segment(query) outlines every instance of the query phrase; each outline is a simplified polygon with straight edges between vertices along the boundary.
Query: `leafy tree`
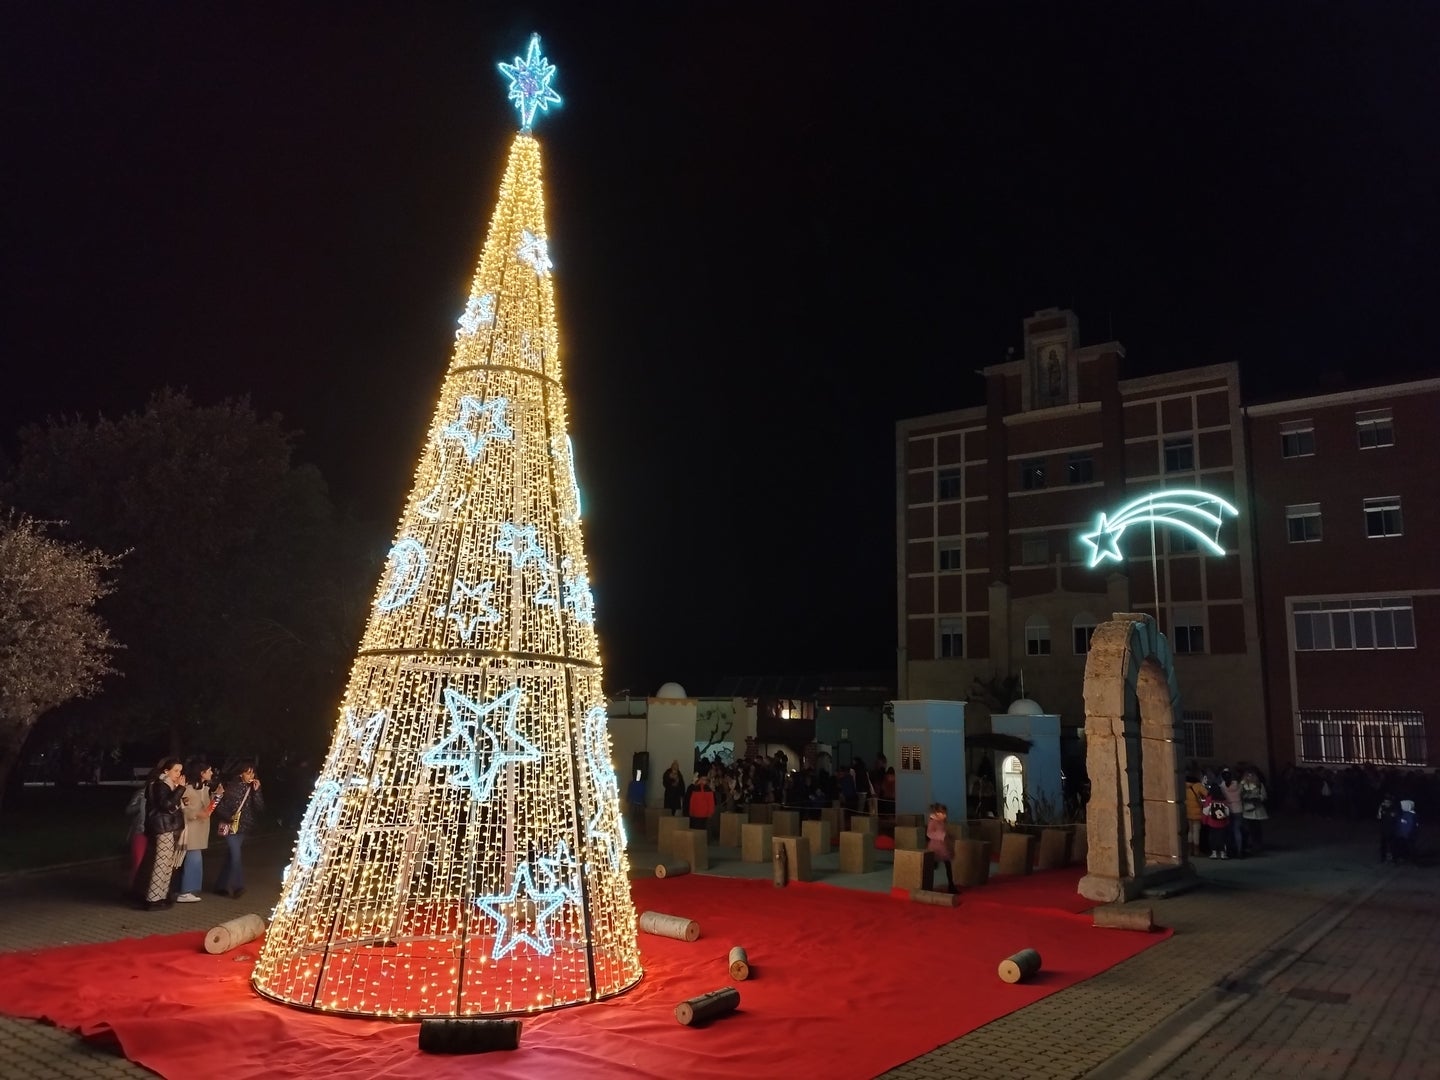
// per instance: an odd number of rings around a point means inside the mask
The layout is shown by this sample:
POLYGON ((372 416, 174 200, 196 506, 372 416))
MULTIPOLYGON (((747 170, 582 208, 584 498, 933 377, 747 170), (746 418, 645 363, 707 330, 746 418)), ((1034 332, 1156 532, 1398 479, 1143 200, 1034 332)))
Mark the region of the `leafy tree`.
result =
POLYGON ((116 646, 93 607, 113 588, 107 577, 118 561, 106 554, 49 537, 40 523, 11 511, 0 516, 0 792, 4 789, 31 729, 41 715, 75 698, 90 696, 99 688, 103 676, 112 672, 109 661, 116 646))
MULTIPOLYGON (((22 430, 9 488, 10 499, 30 513, 67 521, 69 537, 127 554, 114 592, 101 609, 128 649, 120 662, 126 681, 106 702, 132 739, 167 740, 173 752, 196 749, 254 752, 309 740, 323 742, 334 720, 331 711, 347 672, 330 670, 352 653, 360 623, 347 610, 357 544, 352 523, 338 523, 322 478, 314 468, 292 464, 293 440, 277 416, 259 417, 244 399, 199 407, 181 392, 166 390, 155 395, 144 410, 114 419, 52 421, 22 430)), ((367 600, 383 550, 368 563, 361 595, 367 600)))

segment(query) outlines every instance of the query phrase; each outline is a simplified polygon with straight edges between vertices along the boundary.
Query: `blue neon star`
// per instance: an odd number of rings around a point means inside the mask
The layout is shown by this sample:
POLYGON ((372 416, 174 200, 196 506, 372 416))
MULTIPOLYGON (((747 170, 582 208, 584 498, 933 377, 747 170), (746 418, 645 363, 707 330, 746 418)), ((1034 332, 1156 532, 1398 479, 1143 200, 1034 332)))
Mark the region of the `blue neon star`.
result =
MULTIPOLYGON (((492 581, 483 582, 473 587, 467 585, 457 576, 452 588, 448 617, 456 626, 463 640, 469 641, 479 626, 499 622, 502 615, 493 607, 492 596, 496 583, 492 581), (466 599, 475 601, 479 605, 480 613, 472 615, 454 609, 466 599)), ((445 615, 447 610, 442 607, 436 614, 445 615)))
MULTIPOLYGON (((565 577, 563 589, 565 606, 570 609, 577 622, 583 625, 592 625, 594 621, 594 602, 587 575, 581 574, 565 577)), ((565 560, 568 569, 569 558, 565 560)))
POLYGON ((591 840, 601 844, 605 850, 612 868, 618 868, 624 843, 623 827, 618 819, 609 822, 607 812, 618 804, 618 779, 608 755, 607 736, 607 712, 603 706, 594 706, 585 715, 583 734, 584 754, 594 786, 595 810, 587 822, 587 834, 591 840))
POLYGON ((576 884, 577 864, 569 849, 568 842, 562 839, 552 855, 538 858, 534 861, 540 873, 546 891, 555 893, 576 903, 580 901, 579 891, 576 884))
POLYGON ((513 431, 506 421, 505 413, 509 400, 500 396, 483 402, 474 396, 466 395, 461 398, 459 416, 442 431, 442 438, 455 440, 461 443, 468 460, 473 462, 483 450, 487 439, 495 438, 513 441, 513 431), (472 429, 471 422, 478 418, 486 425, 472 429))
POLYGON ((550 85, 558 69, 540 54, 540 36, 535 34, 531 37, 525 58, 515 57, 512 64, 500 63, 498 67, 502 74, 510 80, 508 99, 514 103, 520 115, 522 132, 527 133, 531 130, 536 110, 547 112, 551 104, 559 105, 563 101, 550 85))
POLYGON ((528 230, 522 230, 522 239, 516 253, 518 259, 533 269, 537 275, 542 277, 552 269, 553 265, 548 254, 548 244, 546 240, 533 234, 528 230))
POLYGON ((493 324, 495 315, 495 295, 491 292, 478 297, 472 296, 469 300, 465 311, 458 321, 462 329, 459 333, 463 333, 469 336, 475 336, 481 326, 493 324))
POLYGON ((538 890, 534 883, 529 862, 522 862, 517 865, 507 893, 476 898, 475 903, 483 911, 497 920, 498 926, 491 958, 499 960, 523 942, 542 955, 551 955, 553 944, 547 923, 564 904, 564 893, 551 890, 538 890), (523 928, 515 911, 528 900, 535 902, 534 932, 523 928))
POLYGON ((544 548, 538 542, 537 528, 533 525, 519 526, 509 522, 501 524, 499 537, 496 547, 496 551, 511 555, 513 568, 520 569, 531 559, 535 559, 544 566, 549 566, 544 548))
POLYGON ((522 691, 517 687, 482 705, 450 688, 444 690, 445 706, 451 722, 451 733, 421 755, 421 764, 451 771, 446 781, 449 786, 467 789, 476 802, 484 802, 489 798, 501 769, 508 763, 538 763, 543 756, 539 748, 521 735, 515 726, 522 691), (500 732, 485 719, 500 709, 505 709, 505 719, 500 732), (489 745, 481 745, 480 736, 489 745))
POLYGON ((1080 536, 1081 541, 1087 545, 1091 551, 1089 566, 1093 568, 1108 559, 1118 562, 1123 558, 1118 545, 1119 536, 1124 530, 1123 524, 1118 530, 1107 522, 1106 515, 1102 512, 1097 520, 1095 531, 1080 536))
POLYGON ((329 779, 319 781, 301 823, 298 834, 295 861, 302 869, 308 869, 317 863, 322 852, 322 830, 334 829, 338 824, 342 806, 341 797, 344 787, 339 783, 329 779))

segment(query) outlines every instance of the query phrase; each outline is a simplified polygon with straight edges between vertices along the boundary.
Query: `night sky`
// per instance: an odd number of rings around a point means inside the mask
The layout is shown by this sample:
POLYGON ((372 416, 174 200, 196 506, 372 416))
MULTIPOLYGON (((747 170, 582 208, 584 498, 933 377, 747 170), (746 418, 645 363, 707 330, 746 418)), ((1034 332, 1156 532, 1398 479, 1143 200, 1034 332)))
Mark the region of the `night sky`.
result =
POLYGON ((7 2, 0 51, 0 445, 12 451, 16 427, 55 414, 125 413, 168 384, 206 403, 241 393, 302 431, 298 456, 322 467, 337 500, 377 524, 377 574, 424 436, 516 123, 496 67, 539 31, 566 104, 536 124, 546 155, 550 244, 608 689, 645 695, 669 678, 705 694, 722 674, 894 668, 894 421, 982 402, 981 366, 1002 361, 1028 313, 1053 305, 1077 310, 1083 341, 1122 340, 1131 376, 1234 359, 1250 399, 1437 373, 1433 321, 1440 249, 1440 4, 1099 4, 601 4, 39 3, 7 2))

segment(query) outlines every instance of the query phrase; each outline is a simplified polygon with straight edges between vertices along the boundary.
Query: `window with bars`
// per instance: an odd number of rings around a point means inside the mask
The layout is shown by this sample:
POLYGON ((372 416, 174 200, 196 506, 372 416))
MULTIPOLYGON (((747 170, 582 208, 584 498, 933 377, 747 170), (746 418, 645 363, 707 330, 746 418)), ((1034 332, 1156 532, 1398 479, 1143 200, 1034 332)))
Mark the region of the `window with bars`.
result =
POLYGON ((1282 446, 1282 457, 1289 458, 1315 455, 1315 441, 1313 421, 1303 420, 1282 424, 1280 431, 1282 446))
POLYGON ((1182 716, 1184 755, 1188 758, 1214 758, 1214 733, 1212 713, 1208 711, 1184 710, 1182 716))
POLYGON ((1362 450, 1390 446, 1394 444, 1393 419, 1391 409, 1382 409, 1357 412, 1356 423, 1359 446, 1362 450))
POLYGON ((1296 737, 1299 762, 1303 764, 1367 764, 1397 766, 1430 766, 1423 711, 1415 710, 1357 710, 1301 709, 1296 714, 1296 737))
POLYGON ((960 658, 964 656, 964 618, 940 618, 939 623, 939 640, 940 650, 939 655, 943 658, 960 658))
POLYGON ((921 746, 917 744, 901 744, 900 753, 901 772, 922 771, 922 763, 921 746))
POLYGON ((1401 536, 1403 524, 1400 497, 1391 497, 1369 498, 1364 500, 1363 509, 1365 518, 1367 538, 1383 538, 1401 536))
POLYGON ((1407 649, 1416 647, 1416 640, 1412 598, 1405 597, 1346 600, 1327 600, 1296 603, 1292 609, 1295 650, 1302 651, 1407 649))
POLYGON ((1319 542, 1322 538, 1322 523, 1319 503, 1288 505, 1286 511, 1287 539, 1291 543, 1319 542))

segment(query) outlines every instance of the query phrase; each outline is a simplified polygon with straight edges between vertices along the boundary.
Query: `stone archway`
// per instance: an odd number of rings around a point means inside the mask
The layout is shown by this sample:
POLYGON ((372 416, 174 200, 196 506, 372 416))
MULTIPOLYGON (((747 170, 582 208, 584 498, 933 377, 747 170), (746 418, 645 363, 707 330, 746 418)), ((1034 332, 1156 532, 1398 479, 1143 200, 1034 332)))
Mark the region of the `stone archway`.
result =
POLYGON ((1086 898, 1107 902, 1133 898, 1145 888, 1192 874, 1182 833, 1186 825, 1181 778, 1180 696, 1169 644, 1149 615, 1117 612, 1094 631, 1084 676, 1086 758, 1091 790, 1087 811, 1088 864, 1078 889, 1086 898))

